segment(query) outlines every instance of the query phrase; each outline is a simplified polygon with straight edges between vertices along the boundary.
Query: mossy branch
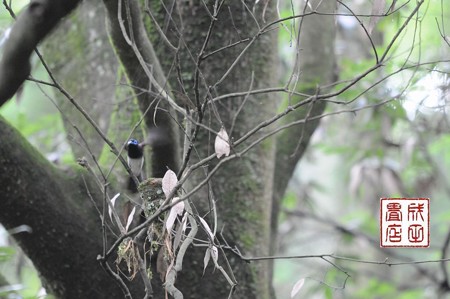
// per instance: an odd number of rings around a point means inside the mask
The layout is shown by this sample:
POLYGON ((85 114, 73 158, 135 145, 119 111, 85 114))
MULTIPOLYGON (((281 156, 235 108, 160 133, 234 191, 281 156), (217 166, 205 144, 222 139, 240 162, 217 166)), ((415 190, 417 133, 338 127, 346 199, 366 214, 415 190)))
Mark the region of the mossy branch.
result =
POLYGON ((26 254, 30 258, 40 274, 46 291, 60 298, 123 298, 122 293, 96 260, 96 255, 101 253, 103 244, 100 218, 92 202, 101 202, 102 195, 94 180, 87 171, 78 166, 65 171, 57 168, 49 162, 14 129, 0 116, 0 135, 3 141, 0 150, 0 222, 8 229, 23 225, 31 227, 32 233, 19 233, 14 236, 26 254), (86 289, 86 285, 92 286, 86 289))
POLYGON ((81 1, 77 0, 58 1, 56 0, 33 0, 23 11, 16 20, 7 39, 3 49, 3 55, 0 61, 0 106, 13 96, 29 75, 31 68, 29 60, 32 53, 40 41, 42 41, 45 37, 57 24, 59 20, 71 12, 77 5, 81 1))

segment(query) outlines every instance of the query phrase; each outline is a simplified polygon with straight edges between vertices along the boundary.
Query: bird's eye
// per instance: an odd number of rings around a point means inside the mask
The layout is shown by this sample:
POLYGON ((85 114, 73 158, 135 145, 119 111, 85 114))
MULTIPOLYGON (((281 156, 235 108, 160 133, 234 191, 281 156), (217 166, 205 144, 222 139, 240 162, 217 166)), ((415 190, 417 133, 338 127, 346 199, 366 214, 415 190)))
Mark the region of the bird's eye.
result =
POLYGON ((130 139, 132 140, 129 140, 128 144, 131 144, 138 145, 138 141, 134 139, 130 139))

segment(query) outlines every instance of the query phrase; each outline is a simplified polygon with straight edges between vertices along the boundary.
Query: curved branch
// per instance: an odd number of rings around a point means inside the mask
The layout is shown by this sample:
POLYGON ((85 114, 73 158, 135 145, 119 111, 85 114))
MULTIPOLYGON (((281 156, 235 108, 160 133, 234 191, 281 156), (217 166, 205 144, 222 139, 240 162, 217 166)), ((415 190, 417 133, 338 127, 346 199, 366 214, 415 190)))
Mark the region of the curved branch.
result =
POLYGON ((188 248, 192 243, 198 231, 198 227, 195 219, 192 215, 192 209, 188 201, 185 202, 186 211, 188 216, 189 222, 191 225, 191 229, 183 243, 181 245, 176 257, 175 264, 170 269, 167 274, 166 279, 166 284, 165 289, 175 298, 183 298, 182 293, 174 286, 177 273, 181 271, 184 257, 186 252, 188 248))
POLYGON ((49 32, 55 27, 59 20, 71 12, 77 5, 81 1, 77 0, 58 1, 56 0, 33 0, 18 17, 4 46, 2 58, 0 62, 0 106, 13 96, 18 89, 30 74, 31 68, 29 60, 32 53, 40 41, 42 41, 49 32))
MULTIPOLYGON (((96 260, 96 255, 102 252, 102 235, 100 218, 90 201, 89 196, 99 203, 103 195, 93 179, 85 170, 65 171, 55 168, 14 129, 0 117, 0 137, 8 142, 2 142, 0 149, 0 201, 0 221, 7 229, 23 225, 29 226, 33 232, 15 234, 14 237, 38 270, 48 292, 60 298, 123 298, 123 294, 118 286, 113 284, 111 279, 96 260)), ((142 290, 142 286, 135 287, 142 290)))

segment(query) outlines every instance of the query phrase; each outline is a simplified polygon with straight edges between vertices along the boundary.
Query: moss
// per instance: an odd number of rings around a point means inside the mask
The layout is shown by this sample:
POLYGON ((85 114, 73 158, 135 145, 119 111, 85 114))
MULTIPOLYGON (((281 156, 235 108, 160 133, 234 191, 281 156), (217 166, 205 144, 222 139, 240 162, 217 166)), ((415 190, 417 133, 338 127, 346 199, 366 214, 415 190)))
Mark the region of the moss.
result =
POLYGON ((219 180, 223 180, 220 184, 228 190, 223 194, 219 203, 222 218, 226 220, 229 232, 240 232, 233 235, 233 239, 245 250, 251 250, 256 244, 260 230, 265 220, 258 202, 258 194, 261 194, 263 187, 252 172, 252 166, 250 160, 246 157, 244 161, 240 161, 237 163, 233 163, 224 167, 223 172, 232 175, 228 177, 220 176, 219 180), (245 230, 241 229, 244 222, 246 226, 245 230))

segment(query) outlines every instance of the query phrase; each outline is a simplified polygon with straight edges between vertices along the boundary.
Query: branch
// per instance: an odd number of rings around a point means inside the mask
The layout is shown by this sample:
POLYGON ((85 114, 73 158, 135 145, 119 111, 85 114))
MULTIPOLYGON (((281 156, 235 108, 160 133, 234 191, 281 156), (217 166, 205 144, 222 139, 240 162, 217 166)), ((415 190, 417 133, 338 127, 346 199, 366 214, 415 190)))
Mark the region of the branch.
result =
POLYGON ((373 260, 368 260, 358 259, 330 254, 324 254, 302 255, 276 256, 258 257, 247 257, 243 256, 238 252, 234 249, 230 249, 243 260, 248 262, 255 261, 273 260, 296 259, 312 259, 317 258, 321 259, 332 258, 338 260, 340 260, 357 263, 378 265, 382 265, 390 267, 395 266, 412 265, 416 265, 434 263, 450 262, 450 259, 420 260, 414 260, 402 262, 392 262, 387 258, 381 261, 373 260))
POLYGON ((0 64, 0 106, 2 106, 7 100, 11 98, 22 84, 28 77, 31 70, 31 66, 29 60, 34 49, 57 24, 59 20, 71 12, 77 5, 81 1, 77 0, 58 1, 56 0, 33 0, 18 17, 4 46, 3 55, 0 64))
MULTIPOLYGON (((291 211, 285 210, 284 212, 288 215, 292 216, 296 216, 302 219, 308 218, 318 222, 332 227, 340 233, 347 234, 365 241, 375 250, 381 254, 386 256, 385 262, 386 264, 389 258, 393 258, 402 261, 401 264, 406 264, 410 263, 420 274, 428 278, 435 283, 440 281, 437 277, 433 272, 426 268, 421 266, 421 262, 415 262, 410 258, 399 253, 393 250, 388 250, 379 247, 379 240, 374 239, 370 236, 358 230, 349 228, 331 219, 324 217, 320 217, 314 214, 311 214, 304 211, 299 210, 295 210, 291 211)), ((442 262, 441 266, 445 265, 448 260, 443 255, 440 261, 442 262)), ((391 263, 387 264, 391 266, 391 263)))

